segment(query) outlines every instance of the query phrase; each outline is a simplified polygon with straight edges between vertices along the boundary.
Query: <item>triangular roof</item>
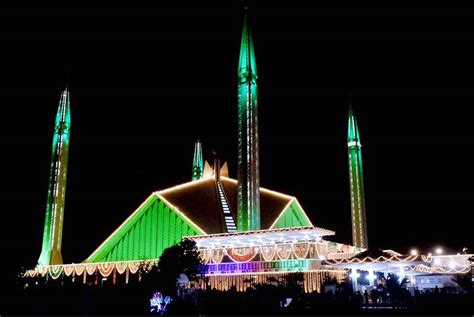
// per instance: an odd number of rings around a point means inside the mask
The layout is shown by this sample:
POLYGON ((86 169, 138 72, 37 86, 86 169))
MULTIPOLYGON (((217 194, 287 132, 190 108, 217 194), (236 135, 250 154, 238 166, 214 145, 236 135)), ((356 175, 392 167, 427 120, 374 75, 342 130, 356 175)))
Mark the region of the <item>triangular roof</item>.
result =
MULTIPOLYGON (((215 181, 214 177, 210 177, 198 181, 190 182, 157 192, 179 210, 188 217, 198 226, 208 234, 212 234, 225 232, 225 227, 221 220, 218 198, 215 186, 215 181)), ((283 194, 260 187, 261 221, 261 229, 269 229, 283 211, 296 197, 283 194)), ((225 177, 221 177, 220 181, 224 190, 233 215, 235 220, 237 217, 237 180, 225 177)))
MULTIPOLYGON (((176 243, 186 236, 217 234, 227 232, 219 194, 218 193, 215 177, 208 177, 203 179, 192 181, 153 193, 84 261, 87 263, 105 261, 125 261, 158 258, 164 249, 176 243)), ((260 188, 262 225, 261 229, 271 229, 313 226, 309 219, 295 197, 260 188)), ((227 203, 235 220, 237 216, 237 180, 221 176, 220 182, 227 203)))

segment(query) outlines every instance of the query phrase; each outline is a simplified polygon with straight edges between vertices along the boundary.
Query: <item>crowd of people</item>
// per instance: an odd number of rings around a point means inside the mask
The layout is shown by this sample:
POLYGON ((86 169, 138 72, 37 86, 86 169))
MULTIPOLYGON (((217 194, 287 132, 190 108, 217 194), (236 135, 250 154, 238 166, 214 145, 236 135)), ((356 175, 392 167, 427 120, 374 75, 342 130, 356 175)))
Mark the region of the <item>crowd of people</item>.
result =
POLYGON ((299 292, 284 287, 267 284, 260 284, 250 288, 245 292, 238 292, 233 288, 226 291, 219 291, 214 289, 194 290, 182 297, 170 311, 178 314, 187 312, 203 314, 319 314, 351 314, 356 313, 390 311, 413 313, 470 313, 474 311, 472 294, 450 293, 438 289, 422 291, 415 290, 413 295, 408 289, 404 289, 400 292, 400 296, 392 296, 380 288, 375 288, 370 291, 360 291, 354 292, 350 287, 338 287, 331 291, 313 292, 309 293, 299 292))
MULTIPOLYGON (((371 290, 354 292, 349 283, 342 283, 335 286, 326 287, 320 292, 304 293, 299 282, 291 284, 268 283, 254 284, 244 292, 237 292, 235 288, 223 291, 210 288, 198 289, 191 284, 171 294, 162 294, 171 298, 165 313, 173 315, 254 314, 348 314, 374 311, 380 313, 381 309, 412 313, 473 313, 473 294, 450 294, 443 290, 423 291, 410 292, 402 287, 398 293, 391 289, 391 295, 385 287, 377 287, 371 290)), ((72 281, 67 279, 46 282, 40 279, 35 278, 18 285, 17 292, 22 301, 29 304, 21 306, 18 312, 24 314, 54 314, 58 313, 77 314, 154 314, 150 308, 150 300, 155 292, 161 290, 154 288, 153 283, 144 283, 132 280, 129 284, 105 284, 89 283, 83 284, 81 280, 72 281)))

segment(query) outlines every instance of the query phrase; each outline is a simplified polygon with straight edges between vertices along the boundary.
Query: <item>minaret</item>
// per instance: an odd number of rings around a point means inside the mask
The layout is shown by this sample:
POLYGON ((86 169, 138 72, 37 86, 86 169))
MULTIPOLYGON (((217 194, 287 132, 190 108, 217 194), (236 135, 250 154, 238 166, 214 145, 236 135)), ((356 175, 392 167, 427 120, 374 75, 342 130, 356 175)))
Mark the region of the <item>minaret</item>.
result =
POLYGON ((238 195, 237 206, 238 222, 237 226, 239 231, 257 230, 260 229, 260 208, 259 175, 258 140, 257 101, 257 73, 256 62, 253 43, 250 30, 247 24, 247 18, 245 15, 244 19, 239 61, 238 70, 238 195))
POLYGON ((198 180, 203 178, 204 166, 203 162, 202 147, 200 140, 198 139, 195 144, 195 145, 192 170, 192 179, 193 181, 198 180))
POLYGON ((362 158, 362 153, 359 133, 356 119, 353 113, 351 104, 349 104, 348 142, 349 168, 351 199, 352 231, 353 245, 359 247, 368 248, 367 230, 364 193, 362 158))
POLYGON ((61 246, 62 240, 64 213, 68 158, 68 154, 70 135, 70 126, 71 122, 70 115, 70 108, 69 93, 67 87, 61 94, 58 110, 56 117, 53 141, 49 183, 47 200, 42 249, 38 262, 38 266, 62 264, 61 246))

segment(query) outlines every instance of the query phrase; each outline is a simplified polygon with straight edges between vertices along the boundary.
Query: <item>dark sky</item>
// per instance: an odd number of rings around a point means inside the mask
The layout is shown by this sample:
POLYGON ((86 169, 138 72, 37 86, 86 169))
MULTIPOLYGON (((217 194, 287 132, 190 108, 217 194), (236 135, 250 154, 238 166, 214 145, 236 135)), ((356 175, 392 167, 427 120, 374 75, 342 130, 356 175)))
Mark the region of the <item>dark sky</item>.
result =
MULTIPOLYGON (((54 9, 0 9, 1 50, 0 118, 1 174, 0 186, 2 257, 11 266, 34 266, 40 253, 48 180, 53 124, 60 94, 68 76, 71 93, 72 126, 63 241, 63 257, 66 262, 81 262, 152 192, 190 180, 194 141, 199 136, 203 142, 205 158, 210 158, 213 148, 230 166, 231 177, 236 175, 237 137, 236 74, 242 22, 242 2, 199 2, 201 7, 178 8, 54 9)), ((474 86, 473 9, 350 8, 304 7, 306 2, 287 1, 271 5, 250 3, 251 25, 256 49, 259 77, 259 117, 261 186, 297 196, 315 225, 336 231, 335 241, 350 243, 350 207, 346 136, 347 130, 347 94, 351 92, 363 144, 369 243, 371 247, 391 248, 403 253, 415 246, 427 252, 439 244, 457 253, 465 245, 474 251, 471 216, 474 202, 473 126, 474 86)))

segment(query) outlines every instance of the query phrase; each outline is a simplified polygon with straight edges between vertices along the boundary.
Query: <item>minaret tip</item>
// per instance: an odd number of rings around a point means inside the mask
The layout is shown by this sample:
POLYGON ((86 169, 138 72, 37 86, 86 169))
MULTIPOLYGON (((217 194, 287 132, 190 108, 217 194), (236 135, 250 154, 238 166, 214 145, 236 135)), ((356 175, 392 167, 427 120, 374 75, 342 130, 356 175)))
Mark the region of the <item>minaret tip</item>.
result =
POLYGON ((254 82, 257 78, 257 69, 256 65, 255 56, 254 46, 250 29, 249 24, 248 26, 247 12, 245 12, 243 22, 241 44, 239 57, 238 72, 238 76, 243 82, 249 80, 254 82))
POLYGON ((203 158, 202 149, 202 145, 199 138, 197 138, 195 145, 193 160, 192 173, 192 180, 198 180, 202 178, 203 178, 204 165, 203 158))
POLYGON ((349 91, 348 96, 348 109, 349 117, 353 117, 354 116, 352 104, 352 93, 353 92, 349 91))
POLYGON ((348 142, 357 141, 359 142, 360 140, 358 128, 357 121, 354 114, 351 101, 350 103, 349 101, 348 112, 348 142))

